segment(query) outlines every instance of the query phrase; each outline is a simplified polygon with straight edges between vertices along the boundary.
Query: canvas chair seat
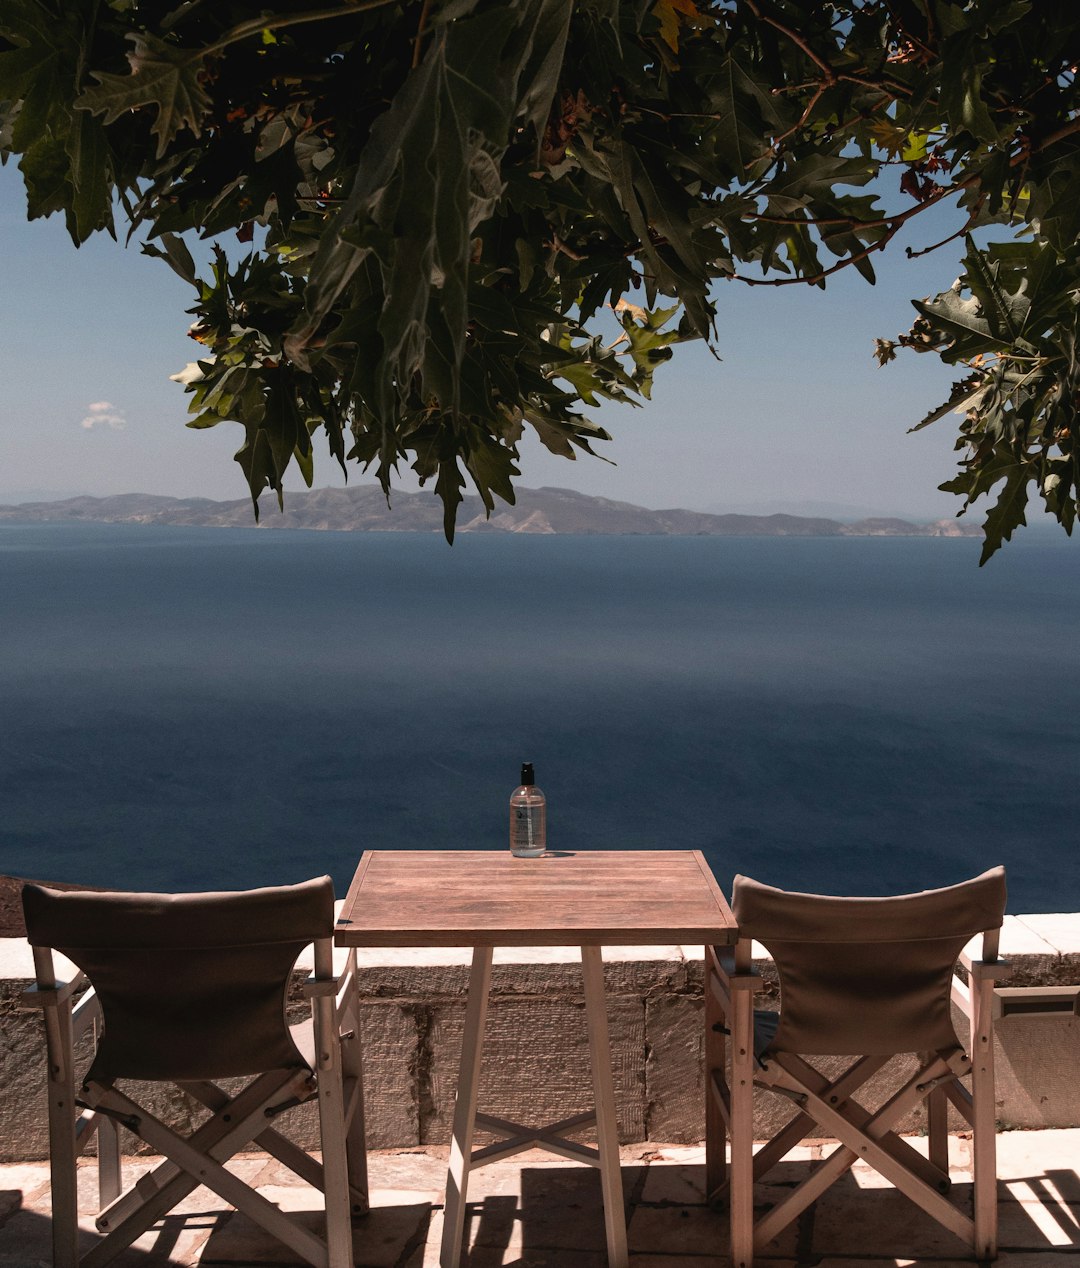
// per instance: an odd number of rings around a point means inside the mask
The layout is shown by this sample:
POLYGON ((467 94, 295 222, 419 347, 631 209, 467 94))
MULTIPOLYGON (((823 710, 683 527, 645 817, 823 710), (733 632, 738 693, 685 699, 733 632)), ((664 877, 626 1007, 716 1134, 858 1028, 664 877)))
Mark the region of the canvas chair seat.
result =
POLYGON ((172 895, 61 891, 25 885, 22 900, 37 980, 23 1003, 43 1010, 47 1045, 54 1268, 97 1268, 113 1259, 202 1183, 317 1268, 353 1268, 352 1218, 368 1209, 355 952, 339 976, 333 969, 334 895, 329 876, 304 883, 241 892, 172 895), (253 1145, 270 1153, 321 1192, 326 1234, 319 1236, 240 1181, 225 1165, 235 1153, 253 1145), (102 1236, 80 1256, 75 1161, 96 1136, 100 1208, 95 1222, 102 1236), (187 1136, 162 1121, 145 1103, 147 1084, 172 1084, 206 1112, 187 1136), (318 1106, 321 1163, 276 1129, 277 1116, 314 1098, 318 1106), (118 1128, 124 1127, 165 1159, 126 1191, 122 1183, 118 1128), (315 971, 307 986, 312 1016, 290 1026, 285 1010, 293 967, 307 945, 314 944, 315 971), (80 1037, 91 1032, 97 1040, 88 1070, 77 1075, 75 1049, 80 1037), (77 967, 66 982, 57 977, 56 951, 77 967))
POLYGON ((846 898, 785 892, 741 876, 736 878, 731 906, 740 932, 735 949, 710 948, 707 957, 707 1184, 710 1200, 730 1202, 733 1268, 749 1268, 777 1236, 858 1160, 869 1164, 966 1244, 979 1260, 995 1257, 997 1234, 994 1089, 991 1000, 994 982, 1010 970, 997 956, 1005 902, 1004 870, 996 868, 957 886, 888 898, 846 898), (777 1204, 755 1221, 753 1186, 808 1135, 834 1137, 840 1145, 777 1204), (973 1129, 973 1216, 949 1199, 947 1112, 951 1103, 973 1129), (786 1098, 796 1110, 775 1137, 754 1149, 754 1088, 786 1098), (750 958, 754 939, 768 949, 780 978, 780 1009, 753 1009, 753 993, 762 985, 750 958), (925 1105, 930 1156, 924 1157, 897 1133, 901 1122, 925 1105), (882 1103, 863 1104, 869 1080, 887 1078, 905 1053, 908 1059, 882 1103), (968 1019, 963 1043, 953 1025, 953 1005, 968 1019), (981 935, 981 959, 968 954, 967 945, 981 935), (966 970, 966 983, 954 975, 958 960, 966 970))

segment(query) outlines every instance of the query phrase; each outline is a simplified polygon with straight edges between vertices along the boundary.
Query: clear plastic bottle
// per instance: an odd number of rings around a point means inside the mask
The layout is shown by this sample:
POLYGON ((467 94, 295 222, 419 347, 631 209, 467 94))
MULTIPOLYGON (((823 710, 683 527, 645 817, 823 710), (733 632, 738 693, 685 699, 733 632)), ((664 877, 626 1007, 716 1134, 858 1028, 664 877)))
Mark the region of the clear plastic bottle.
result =
POLYGON ((510 818, 509 822, 510 850, 515 857, 528 858, 538 857, 546 852, 546 799, 541 790, 535 786, 532 763, 524 763, 521 770, 521 782, 510 797, 510 818))

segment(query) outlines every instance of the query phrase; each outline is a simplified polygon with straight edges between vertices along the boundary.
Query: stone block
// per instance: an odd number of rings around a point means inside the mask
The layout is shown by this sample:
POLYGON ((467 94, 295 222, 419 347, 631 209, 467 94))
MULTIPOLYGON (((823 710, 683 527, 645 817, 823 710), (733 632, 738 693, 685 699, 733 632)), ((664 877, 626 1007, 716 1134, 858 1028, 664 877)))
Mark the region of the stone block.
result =
POLYGON ((657 993, 646 997, 646 1116, 647 1139, 676 1143, 698 1141, 704 1136, 705 1087, 703 1066, 704 1022, 703 1002, 700 996, 657 993))
MULTIPOLYGON (((479 1097, 481 1112, 531 1125, 544 1125, 592 1108, 593 1101, 584 1005, 581 1000, 556 995, 536 998, 492 996, 488 1010, 479 1097)), ((644 1002, 636 997, 615 997, 608 1000, 614 1082, 621 1141, 645 1139, 644 1002)), ((427 1096, 422 1092, 421 1143, 445 1143, 450 1135, 464 1024, 464 1006, 440 1004, 433 1008, 427 1039, 427 1096)))
POLYGON ((420 1113, 418 1069, 421 1060, 419 1031, 426 1026, 426 1009, 411 1001, 380 1001, 364 1000, 360 1007, 366 1129, 369 1146, 375 1148, 415 1145, 420 1143, 420 1113))
POLYGON ((999 1019, 996 1030, 996 1086, 999 1122, 1007 1128, 1050 1128, 1074 1126, 1080 1122, 1080 1018, 1066 1015, 1028 1018, 1015 1016, 999 1019))

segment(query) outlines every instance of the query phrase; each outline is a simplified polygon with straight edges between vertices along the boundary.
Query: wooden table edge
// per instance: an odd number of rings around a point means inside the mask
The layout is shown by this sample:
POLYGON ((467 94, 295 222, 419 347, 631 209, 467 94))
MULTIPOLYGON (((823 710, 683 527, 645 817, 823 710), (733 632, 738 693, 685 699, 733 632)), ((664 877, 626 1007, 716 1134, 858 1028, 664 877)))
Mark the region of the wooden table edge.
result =
POLYGON ((458 930, 442 929, 436 935, 428 928, 398 928, 381 930, 354 928, 349 914, 355 907, 368 870, 377 853, 397 853, 370 849, 363 852, 347 892, 335 930, 335 943, 339 946, 386 948, 558 947, 589 946, 733 945, 737 940, 737 928, 732 911, 701 850, 672 850, 692 857, 717 908, 719 921, 717 925, 651 927, 587 928, 579 930, 560 929, 558 935, 538 936, 536 929, 500 928, 458 930))

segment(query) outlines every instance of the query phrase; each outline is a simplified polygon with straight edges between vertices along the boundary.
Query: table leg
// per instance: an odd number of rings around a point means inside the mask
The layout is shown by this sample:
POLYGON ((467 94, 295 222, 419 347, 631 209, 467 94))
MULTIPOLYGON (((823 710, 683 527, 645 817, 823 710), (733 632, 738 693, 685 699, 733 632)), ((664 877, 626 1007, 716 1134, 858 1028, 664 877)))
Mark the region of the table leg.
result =
POLYGON ((597 1135, 609 1268, 628 1268, 628 1255, 625 1213, 620 1166, 617 1123, 601 949, 595 946, 581 946, 587 1022, 597 1125, 597 1135))
POLYGON ((471 1162, 483 1041, 491 974, 493 948, 475 947, 473 955, 468 991, 460 1069, 455 1106, 450 1158, 447 1180, 440 1262, 442 1268, 459 1268, 464 1232, 468 1178, 471 1162))

